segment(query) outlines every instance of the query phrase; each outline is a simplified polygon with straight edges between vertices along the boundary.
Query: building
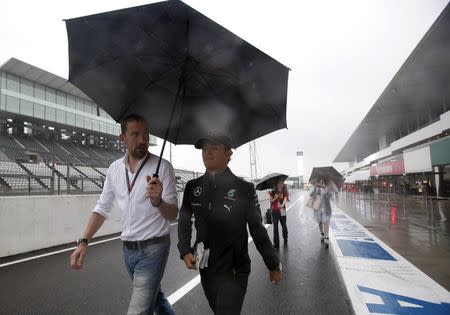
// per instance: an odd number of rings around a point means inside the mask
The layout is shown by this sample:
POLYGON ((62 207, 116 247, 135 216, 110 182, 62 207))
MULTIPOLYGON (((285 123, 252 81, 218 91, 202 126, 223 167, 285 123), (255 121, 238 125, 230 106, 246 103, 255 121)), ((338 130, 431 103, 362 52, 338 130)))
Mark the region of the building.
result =
MULTIPOLYGON (((0 66, 0 192, 16 192, 22 190, 41 192, 53 192, 58 186, 58 191, 72 189, 77 192, 100 190, 107 168, 111 162, 122 156, 124 151, 118 139, 121 127, 112 118, 81 91, 63 78, 16 59, 12 58, 0 66)), ((156 137, 150 136, 150 145, 156 145, 156 137)))
POLYGON ((349 167, 346 171, 347 181, 370 180, 372 185, 386 191, 405 191, 411 193, 427 193, 442 196, 450 196, 450 59, 450 4, 448 4, 388 85, 360 124, 337 155, 333 162, 349 162, 349 167))

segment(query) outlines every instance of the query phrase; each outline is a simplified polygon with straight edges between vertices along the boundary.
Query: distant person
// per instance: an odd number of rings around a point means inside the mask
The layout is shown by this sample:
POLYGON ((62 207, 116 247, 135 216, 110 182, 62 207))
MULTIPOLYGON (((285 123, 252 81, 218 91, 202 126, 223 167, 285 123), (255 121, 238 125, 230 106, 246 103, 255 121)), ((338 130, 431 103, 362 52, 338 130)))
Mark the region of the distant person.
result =
POLYGON ((78 241, 78 245, 70 257, 70 264, 73 269, 81 269, 85 257, 89 242, 111 212, 115 200, 122 213, 122 229, 123 253, 126 267, 134 285, 127 314, 175 314, 160 287, 170 248, 169 222, 176 219, 178 213, 176 188, 173 169, 170 163, 163 160, 160 167, 159 178, 150 176, 155 172, 159 157, 148 152, 149 134, 148 125, 143 117, 136 115, 130 115, 121 122, 121 131, 120 140, 127 146, 127 152, 124 157, 117 160, 110 165, 101 195, 91 215, 83 236, 78 241))
POLYGON ((332 189, 325 187, 325 179, 319 179, 316 184, 313 191, 311 192, 310 196, 314 198, 319 196, 321 201, 319 210, 313 211, 318 224, 321 235, 321 241, 328 249, 329 243, 329 226, 332 212, 331 203, 331 198, 333 194, 332 189))
POLYGON ((222 314, 227 315, 240 314, 247 288, 251 262, 248 251, 248 238, 247 225, 257 249, 262 256, 265 264, 269 271, 269 278, 272 283, 277 284, 282 278, 281 264, 263 225, 258 199, 253 184, 245 181, 234 175, 228 167, 232 152, 231 140, 222 136, 200 138, 196 143, 195 147, 202 150, 202 156, 206 171, 204 175, 187 183, 179 216, 178 233, 179 238, 178 247, 180 255, 188 269, 200 269, 201 282, 205 295, 214 314, 218 315, 222 314), (192 233, 192 214, 195 219, 196 239, 192 247, 191 241, 192 233))
POLYGON ((270 201, 272 214, 273 232, 273 242, 275 248, 279 248, 280 243, 279 240, 279 232, 278 228, 279 226, 279 222, 281 223, 283 239, 284 239, 284 244, 286 245, 288 241, 287 216, 286 208, 286 204, 288 200, 289 196, 288 192, 287 187, 281 179, 277 184, 275 188, 269 193, 270 197, 270 201))

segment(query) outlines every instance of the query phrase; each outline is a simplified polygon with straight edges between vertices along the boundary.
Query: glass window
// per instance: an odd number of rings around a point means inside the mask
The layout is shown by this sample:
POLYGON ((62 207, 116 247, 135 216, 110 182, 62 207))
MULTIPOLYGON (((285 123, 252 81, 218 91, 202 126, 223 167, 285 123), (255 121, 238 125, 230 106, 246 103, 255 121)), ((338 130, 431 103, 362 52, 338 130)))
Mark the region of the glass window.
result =
POLYGON ((67 106, 66 105, 66 94, 59 91, 57 91, 56 99, 56 103, 59 105, 67 106))
POLYGON ((92 120, 92 130, 98 131, 100 130, 100 126, 102 123, 96 120, 92 120))
POLYGON ((417 119, 416 115, 412 114, 411 113, 408 117, 408 123, 409 133, 410 133, 414 132, 417 128, 417 119))
POLYGON ((56 110, 56 120, 58 123, 62 123, 64 124, 66 123, 65 114, 66 112, 62 110, 56 110))
POLYGON ((33 116, 33 103, 29 101, 21 100, 20 101, 20 113, 24 115, 31 116, 33 116))
POLYGON ((36 84, 35 85, 34 90, 34 94, 35 98, 42 99, 40 100, 45 100, 45 88, 43 86, 36 84))
POLYGON ((45 106, 37 103, 34 103, 34 114, 33 116, 37 118, 45 119, 45 106))
POLYGON ((9 74, 7 74, 7 84, 6 88, 11 91, 13 91, 19 93, 20 93, 20 79, 17 77, 13 75, 9 74))
POLYGON ((6 110, 15 113, 19 113, 19 108, 20 103, 18 98, 10 96, 6 96, 6 110))
POLYGON ((87 113, 91 114, 95 114, 95 110, 93 104, 90 102, 89 101, 85 101, 84 111, 87 113))
POLYGON ((55 109, 54 109, 50 107, 46 106, 45 109, 45 119, 49 121, 56 121, 56 113, 55 109))
POLYGON ((100 124, 99 128, 100 127, 99 131, 103 133, 107 133, 107 127, 105 123, 100 123, 100 124))
POLYGON ((21 81, 21 94, 26 95, 31 97, 35 96, 33 94, 34 87, 33 89, 33 83, 27 80, 23 79, 21 81))
POLYGON ((417 113, 418 121, 418 127, 419 129, 424 126, 429 122, 429 116, 428 111, 426 108, 421 114, 417 113))
POLYGON ((6 108, 6 96, 2 94, 1 93, 0 104, 0 108, 1 110, 5 110, 6 108))
POLYGON ((76 107, 75 101, 75 97, 71 95, 67 95, 67 105, 70 109, 71 108, 75 109, 76 107))
POLYGON ((83 111, 84 109, 84 104, 82 100, 78 98, 76 98, 76 106, 75 108, 80 111, 83 111))
POLYGON ((444 107, 442 104, 436 103, 430 106, 430 118, 432 122, 439 120, 440 116, 440 115, 444 113, 444 107))
POLYGON ((75 115, 76 124, 75 122, 76 127, 78 127, 83 128, 84 126, 84 122, 83 117, 79 115, 75 115))
POLYGON ((91 130, 92 130, 92 122, 90 118, 88 118, 84 117, 84 128, 91 130))
POLYGON ((66 112, 66 123, 69 125, 75 126, 75 114, 68 112, 66 112))
POLYGON ((107 133, 110 134, 114 134, 114 125, 110 124, 107 124, 107 133))
POLYGON ((5 88, 6 90, 6 74, 5 72, 1 72, 0 75, 0 88, 3 88, 1 89, 5 88))
POLYGON ((45 91, 45 100, 52 103, 56 103, 56 92, 55 90, 50 88, 46 88, 45 91))

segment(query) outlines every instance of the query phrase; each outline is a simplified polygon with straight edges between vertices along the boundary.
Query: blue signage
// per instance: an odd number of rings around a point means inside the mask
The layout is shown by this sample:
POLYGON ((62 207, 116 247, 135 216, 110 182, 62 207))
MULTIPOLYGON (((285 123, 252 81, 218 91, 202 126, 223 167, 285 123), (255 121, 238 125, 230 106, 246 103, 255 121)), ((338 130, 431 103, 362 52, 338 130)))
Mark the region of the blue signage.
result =
POLYGON ((450 303, 433 303, 413 298, 392 293, 369 288, 362 286, 358 286, 360 291, 378 296, 383 300, 383 304, 366 303, 366 305, 370 313, 404 315, 446 315, 450 314, 450 303), (405 302, 411 305, 402 306, 399 302, 405 302))
POLYGON ((344 256, 357 257, 371 259, 387 260, 396 261, 396 259, 392 256, 378 244, 374 242, 358 241, 352 240, 338 239, 337 241, 341 250, 341 251, 344 256))

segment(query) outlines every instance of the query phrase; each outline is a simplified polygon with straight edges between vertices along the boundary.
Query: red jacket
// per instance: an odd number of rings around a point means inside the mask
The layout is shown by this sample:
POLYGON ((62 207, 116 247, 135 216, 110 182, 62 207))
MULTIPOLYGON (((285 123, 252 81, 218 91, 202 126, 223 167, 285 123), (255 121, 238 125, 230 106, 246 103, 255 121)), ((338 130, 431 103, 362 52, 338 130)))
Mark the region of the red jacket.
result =
MULTIPOLYGON (((272 211, 280 211, 280 207, 285 197, 289 200, 289 195, 287 191, 283 194, 284 193, 280 193, 273 191, 272 190, 269 194, 272 199, 276 193, 278 194, 278 198, 271 203, 271 207, 272 211)), ((285 209, 285 206, 284 207, 285 209)))

